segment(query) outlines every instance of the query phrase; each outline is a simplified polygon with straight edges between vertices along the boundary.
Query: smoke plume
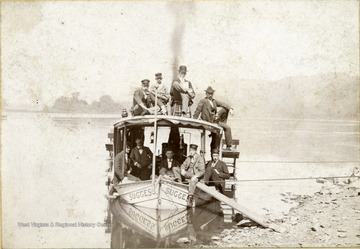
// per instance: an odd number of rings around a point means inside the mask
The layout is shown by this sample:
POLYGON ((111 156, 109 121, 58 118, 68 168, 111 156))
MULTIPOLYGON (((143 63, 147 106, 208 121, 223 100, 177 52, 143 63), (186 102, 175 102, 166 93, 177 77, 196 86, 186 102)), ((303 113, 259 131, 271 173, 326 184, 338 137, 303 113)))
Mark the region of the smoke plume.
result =
POLYGON ((168 7, 174 15, 175 21, 174 28, 171 39, 171 49, 173 54, 172 58, 173 76, 174 80, 177 76, 177 71, 180 64, 185 64, 180 59, 182 55, 182 51, 184 40, 184 36, 186 29, 186 23, 193 14, 195 9, 194 2, 190 1, 186 2, 169 2, 168 7))

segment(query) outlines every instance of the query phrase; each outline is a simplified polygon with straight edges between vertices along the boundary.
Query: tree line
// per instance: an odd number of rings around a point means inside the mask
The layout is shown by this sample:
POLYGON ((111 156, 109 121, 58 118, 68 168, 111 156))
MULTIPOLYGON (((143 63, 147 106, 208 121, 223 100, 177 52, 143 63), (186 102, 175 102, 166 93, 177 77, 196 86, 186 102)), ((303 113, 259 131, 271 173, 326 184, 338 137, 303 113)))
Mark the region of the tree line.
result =
POLYGON ((114 101, 110 95, 104 95, 100 97, 98 101, 96 99, 89 104, 86 100, 80 99, 80 92, 73 92, 70 97, 62 96, 56 99, 52 107, 45 107, 43 111, 60 112, 64 112, 87 113, 120 113, 122 109, 122 105, 114 101))

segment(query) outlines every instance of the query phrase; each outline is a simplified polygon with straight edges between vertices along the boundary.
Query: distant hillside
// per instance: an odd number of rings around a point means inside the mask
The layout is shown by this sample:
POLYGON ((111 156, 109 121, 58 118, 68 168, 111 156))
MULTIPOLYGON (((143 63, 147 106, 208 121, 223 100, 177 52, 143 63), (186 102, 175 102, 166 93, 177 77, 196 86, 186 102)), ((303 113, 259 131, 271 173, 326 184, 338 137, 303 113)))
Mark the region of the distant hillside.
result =
MULTIPOLYGON (((237 117, 250 118, 261 118, 266 117, 303 119, 301 118, 342 119, 359 119, 359 78, 350 76, 343 74, 323 74, 319 75, 306 77, 293 77, 271 82, 261 81, 255 81, 239 79, 233 81, 233 83, 224 83, 225 87, 216 90, 214 97, 227 103, 231 104, 234 108, 237 117)), ((199 92, 195 99, 195 105, 204 96, 204 92, 199 92)))

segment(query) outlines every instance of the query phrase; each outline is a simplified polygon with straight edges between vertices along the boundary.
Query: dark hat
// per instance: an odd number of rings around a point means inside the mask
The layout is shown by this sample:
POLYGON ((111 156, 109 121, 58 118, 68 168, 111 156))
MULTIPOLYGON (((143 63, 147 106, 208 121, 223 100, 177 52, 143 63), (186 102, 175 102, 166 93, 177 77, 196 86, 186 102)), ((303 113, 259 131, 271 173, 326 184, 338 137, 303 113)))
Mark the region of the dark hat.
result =
POLYGON ((143 85, 149 85, 150 80, 146 79, 144 79, 141 81, 143 85))
POLYGON ((194 144, 190 144, 189 148, 192 149, 197 150, 198 146, 199 145, 194 144))
POLYGON ((187 67, 183 65, 180 66, 178 71, 181 72, 187 72, 187 67))
POLYGON ((167 147, 165 151, 166 152, 170 151, 174 152, 174 149, 171 147, 167 147))
POLYGON ((205 91, 207 93, 213 93, 216 91, 210 86, 209 85, 205 91))
POLYGON ((155 75, 155 79, 162 79, 162 73, 156 73, 155 75))
POLYGON ((212 152, 212 154, 219 154, 219 149, 213 149, 212 152))

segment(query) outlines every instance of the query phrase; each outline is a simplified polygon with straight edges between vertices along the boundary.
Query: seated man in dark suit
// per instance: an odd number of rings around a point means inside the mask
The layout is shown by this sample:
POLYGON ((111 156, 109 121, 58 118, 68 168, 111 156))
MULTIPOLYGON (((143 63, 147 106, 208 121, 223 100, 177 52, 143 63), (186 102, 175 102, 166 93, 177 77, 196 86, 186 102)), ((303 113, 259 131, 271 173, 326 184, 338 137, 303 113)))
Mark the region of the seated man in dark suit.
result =
POLYGON ((132 167, 131 175, 141 179, 142 180, 149 180, 152 172, 152 159, 153 155, 151 151, 148 147, 143 146, 143 139, 141 138, 137 138, 135 142, 136 142, 137 146, 132 149, 130 154, 130 158, 132 161, 132 167))
POLYGON ((149 90, 149 82, 151 82, 147 79, 145 79, 140 82, 142 83, 141 88, 136 89, 133 96, 133 106, 131 110, 133 116, 136 116, 150 114, 150 108, 152 105, 152 99, 149 90))
POLYGON ((213 186, 223 194, 224 194, 225 188, 225 179, 229 179, 231 177, 230 176, 226 163, 220 160, 219 159, 219 150, 215 148, 212 152, 212 161, 209 162, 206 167, 204 177, 204 181, 207 185, 211 185, 213 186))
POLYGON ((174 157, 174 153, 172 149, 171 148, 167 148, 166 153, 166 158, 162 160, 161 167, 159 173, 161 175, 166 177, 175 178, 173 179, 177 182, 180 182, 181 180, 180 167, 181 166, 179 162, 172 157, 174 157))

